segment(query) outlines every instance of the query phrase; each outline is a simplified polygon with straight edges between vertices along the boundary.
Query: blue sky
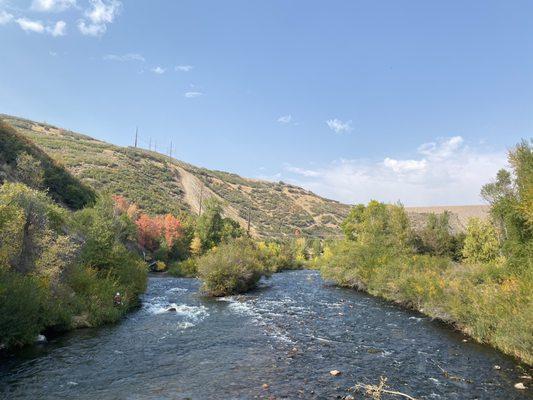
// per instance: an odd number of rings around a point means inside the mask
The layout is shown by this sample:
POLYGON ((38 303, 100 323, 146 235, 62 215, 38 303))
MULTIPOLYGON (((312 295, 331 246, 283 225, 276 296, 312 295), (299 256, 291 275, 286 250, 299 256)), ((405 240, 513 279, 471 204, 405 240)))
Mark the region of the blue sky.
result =
POLYGON ((132 145, 136 125, 145 148, 151 140, 164 153, 172 139, 175 157, 200 166, 234 172, 242 175, 296 183, 325 196, 354 204, 374 198, 385 201, 402 200, 406 205, 479 204, 479 187, 505 165, 505 152, 521 139, 533 137, 533 2, 523 1, 286 1, 55 0, 0 0, 0 112, 55 124, 121 145, 132 145))

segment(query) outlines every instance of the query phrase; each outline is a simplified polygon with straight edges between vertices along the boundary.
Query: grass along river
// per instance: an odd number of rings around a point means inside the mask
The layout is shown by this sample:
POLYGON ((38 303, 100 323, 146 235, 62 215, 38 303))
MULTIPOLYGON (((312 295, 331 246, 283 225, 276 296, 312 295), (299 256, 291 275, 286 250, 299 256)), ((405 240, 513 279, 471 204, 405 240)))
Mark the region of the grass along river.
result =
POLYGON ((513 387, 527 373, 511 359, 488 347, 474 343, 442 324, 362 293, 327 285, 315 271, 294 271, 277 274, 263 282, 259 289, 246 295, 209 300, 198 294, 199 281, 191 279, 151 276, 142 307, 127 316, 122 323, 98 329, 77 330, 52 340, 48 343, 27 348, 12 357, 2 359, 0 369, 0 399, 240 399, 267 398, 284 399, 336 399, 352 394, 356 398, 365 398, 363 394, 347 391, 357 383, 377 384, 381 375, 387 377, 390 388, 420 399, 531 399, 530 390, 519 391, 513 387), (331 370, 341 370, 339 377, 330 375, 331 370), (165 311, 172 306, 176 311, 165 311))

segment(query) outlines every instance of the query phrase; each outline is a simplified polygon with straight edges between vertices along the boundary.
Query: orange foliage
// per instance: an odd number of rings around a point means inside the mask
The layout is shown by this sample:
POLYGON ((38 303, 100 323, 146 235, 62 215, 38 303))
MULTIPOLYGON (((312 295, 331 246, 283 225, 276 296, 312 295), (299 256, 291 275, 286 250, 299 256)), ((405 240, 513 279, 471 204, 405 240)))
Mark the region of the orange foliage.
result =
POLYGON ((115 202, 115 209, 118 214, 127 214, 129 218, 135 221, 138 232, 138 243, 140 247, 150 251, 154 251, 158 249, 161 239, 164 238, 169 248, 172 247, 176 240, 182 236, 182 229, 180 221, 170 213, 163 216, 150 217, 149 215, 143 213, 139 214, 139 210, 137 205, 133 203, 129 203, 122 195, 115 195, 113 198, 115 202))
POLYGON ((170 214, 162 216, 151 217, 145 214, 141 214, 136 223, 138 230, 138 245, 150 251, 155 251, 159 246, 161 238, 164 238, 169 248, 174 244, 176 240, 182 236, 182 230, 180 221, 177 218, 170 214))
POLYGON ((145 214, 141 214, 139 218, 136 223, 138 230, 138 242, 139 246, 151 251, 155 251, 159 245, 159 238, 161 237, 163 230, 163 217, 158 217, 152 218, 145 214))
POLYGON ((164 232, 165 240, 169 248, 173 245, 174 241, 182 236, 181 224, 179 220, 171 214, 167 214, 164 218, 164 232))

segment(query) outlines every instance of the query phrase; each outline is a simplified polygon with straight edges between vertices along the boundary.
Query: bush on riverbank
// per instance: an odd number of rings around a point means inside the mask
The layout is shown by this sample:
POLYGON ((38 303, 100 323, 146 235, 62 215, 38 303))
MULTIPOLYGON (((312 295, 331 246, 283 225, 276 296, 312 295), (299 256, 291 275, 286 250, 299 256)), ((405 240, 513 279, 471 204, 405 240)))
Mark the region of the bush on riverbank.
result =
POLYGON ((146 283, 146 267, 136 254, 127 250, 126 243, 132 239, 131 222, 115 213, 112 200, 102 197, 93 208, 87 208, 72 214, 58 206, 44 193, 21 184, 7 183, 0 187, 0 343, 9 347, 31 343, 44 329, 60 331, 79 325, 92 326, 115 321, 129 308, 136 304, 138 294, 144 291, 146 283), (121 292, 122 303, 120 307, 115 306, 113 299, 116 292, 121 292))
MULTIPOLYGON (((428 315, 451 323, 480 342, 488 343, 528 363, 533 364, 533 338, 531 334, 533 323, 533 221, 533 155, 531 145, 523 142, 509 156, 517 179, 513 182, 509 173, 500 172, 496 181, 483 188, 483 194, 492 203, 492 225, 473 220, 467 231, 463 253, 465 257, 461 264, 453 261, 454 253, 439 245, 432 247, 444 256, 418 254, 409 239, 409 228, 403 222, 405 213, 401 207, 381 205, 374 202, 354 207, 343 226, 347 239, 326 246, 323 256, 316 260, 323 277, 343 286, 356 288, 419 310, 428 315)), ((431 229, 425 232, 425 243, 450 243, 445 237, 432 239, 429 235, 431 229)), ((433 229, 437 233, 443 229, 433 229)))
POLYGON ((191 258, 171 265, 168 270, 168 273, 173 276, 180 277, 187 277, 191 278, 197 276, 198 272, 197 262, 195 258, 191 258))
POLYGON ((280 272, 286 270, 293 270, 303 268, 305 261, 303 254, 303 246, 300 244, 303 242, 297 239, 290 241, 275 242, 273 241, 267 242, 261 241, 257 243, 257 248, 260 254, 262 264, 271 272, 280 272))
POLYGON ((262 263, 261 255, 255 244, 251 240, 245 239, 237 239, 230 242, 224 243, 217 247, 212 249, 204 255, 197 259, 198 271, 198 276, 202 282, 202 290, 209 295, 217 297, 247 292, 255 287, 262 276, 269 276, 271 272, 262 263))

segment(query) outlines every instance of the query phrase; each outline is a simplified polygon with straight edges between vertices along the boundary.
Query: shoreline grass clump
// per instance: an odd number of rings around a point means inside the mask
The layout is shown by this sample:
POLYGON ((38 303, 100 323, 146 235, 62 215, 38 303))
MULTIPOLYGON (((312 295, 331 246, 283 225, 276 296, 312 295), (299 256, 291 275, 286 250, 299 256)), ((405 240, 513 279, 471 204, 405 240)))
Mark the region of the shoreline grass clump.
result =
POLYGON ((198 271, 198 276, 202 283, 202 291, 209 296, 218 297, 229 295, 244 293, 256 287, 262 276, 270 276, 271 272, 268 268, 264 266, 260 253, 256 246, 251 240, 245 238, 241 238, 228 242, 224 243, 212 249, 196 260, 198 271))

